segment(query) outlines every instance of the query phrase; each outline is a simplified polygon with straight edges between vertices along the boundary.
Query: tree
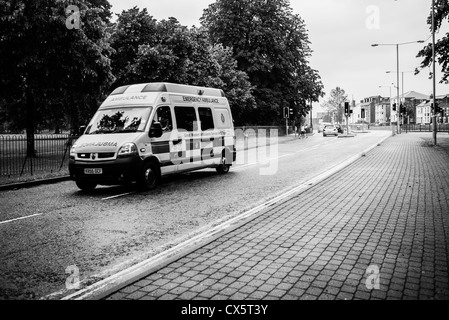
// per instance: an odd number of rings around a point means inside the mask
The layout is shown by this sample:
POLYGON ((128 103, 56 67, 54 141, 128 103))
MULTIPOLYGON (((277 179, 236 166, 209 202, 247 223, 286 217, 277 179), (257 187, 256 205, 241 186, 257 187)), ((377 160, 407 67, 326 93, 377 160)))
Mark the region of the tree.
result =
POLYGON ((217 84, 211 84, 218 82, 222 83, 219 87, 223 89, 229 101, 235 121, 235 125, 246 125, 251 124, 247 120, 255 108, 255 99, 252 93, 253 87, 249 81, 248 75, 244 72, 237 69, 237 61, 232 57, 232 48, 225 48, 220 44, 216 45, 210 46, 209 50, 211 57, 211 61, 216 61, 219 67, 215 78, 211 79, 210 86, 217 86, 217 84))
POLYGON ((122 12, 113 28, 112 46, 115 50, 113 64, 117 77, 114 87, 128 83, 151 82, 171 82, 202 86, 214 87, 223 89, 231 105, 236 124, 241 123, 242 116, 254 108, 254 98, 251 93, 252 87, 245 72, 237 70, 237 63, 232 54, 232 50, 221 45, 211 45, 208 32, 203 28, 188 28, 180 24, 176 18, 171 18, 158 22, 151 17, 145 9, 141 11, 136 8, 122 12), (131 34, 133 39, 130 44, 127 34, 131 34))
POLYGON ((343 119, 344 107, 344 102, 347 101, 347 96, 344 90, 339 87, 335 87, 337 88, 331 90, 330 95, 330 96, 325 102, 322 106, 322 107, 328 111, 328 113, 332 114, 338 123, 341 123, 343 119))
MULTIPOLYGON (((449 48, 449 31, 443 38, 438 40, 435 44, 435 58, 437 62, 441 65, 443 76, 439 83, 449 83, 449 52, 447 48, 449 48)), ((449 22, 449 2, 446 0, 435 0, 435 33, 440 29, 443 22, 446 18, 449 22)), ((421 69, 429 66, 433 63, 432 46, 432 42, 420 50, 416 57, 424 59, 421 63, 421 69)), ((426 22, 430 25, 430 30, 432 33, 432 14, 431 12, 426 22)), ((418 68, 415 73, 419 73, 418 68)))
POLYGON ((253 112, 251 120, 256 123, 279 123, 282 117, 282 107, 295 105, 301 111, 307 112, 307 106, 304 101, 314 95, 304 89, 315 88, 313 84, 309 86, 303 86, 308 79, 305 75, 310 54, 309 42, 304 22, 298 15, 294 15, 287 0, 218 0, 204 10, 201 22, 208 30, 213 43, 232 48, 234 57, 237 61, 239 69, 247 73, 251 84, 255 86, 254 94, 258 108, 253 112))
POLYGON ((149 15, 145 7, 142 11, 137 6, 125 11, 118 15, 117 22, 112 26, 111 47, 115 50, 111 58, 112 71, 116 78, 114 85, 116 87, 126 84, 139 82, 139 76, 133 73, 133 67, 136 61, 140 45, 145 45, 154 46, 157 42, 157 21, 153 17, 149 15))
POLYGON ((57 122, 62 121, 61 117, 71 118, 72 125, 77 125, 79 114, 96 106, 113 78, 110 67, 109 56, 111 52, 108 42, 106 28, 110 13, 110 4, 105 0, 88 0, 64 1, 53 0, 31 1, 20 0, 12 1, 0 0, 0 82, 1 86, 0 101, 7 115, 17 115, 13 120, 18 128, 26 128, 27 136, 27 156, 35 156, 34 139, 36 124, 48 121, 57 122), (67 28, 67 5, 74 5, 79 9, 80 19, 79 28, 67 28))

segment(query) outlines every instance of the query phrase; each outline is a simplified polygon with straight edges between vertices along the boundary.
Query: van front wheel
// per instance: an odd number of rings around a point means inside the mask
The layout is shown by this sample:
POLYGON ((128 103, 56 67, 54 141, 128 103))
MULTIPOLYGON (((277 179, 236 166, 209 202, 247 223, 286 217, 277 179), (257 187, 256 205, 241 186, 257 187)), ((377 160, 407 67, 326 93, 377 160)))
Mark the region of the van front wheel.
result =
POLYGON ((139 186, 144 190, 154 190, 159 182, 159 169, 157 165, 153 162, 148 162, 150 163, 145 164, 143 168, 141 176, 139 182, 139 186))

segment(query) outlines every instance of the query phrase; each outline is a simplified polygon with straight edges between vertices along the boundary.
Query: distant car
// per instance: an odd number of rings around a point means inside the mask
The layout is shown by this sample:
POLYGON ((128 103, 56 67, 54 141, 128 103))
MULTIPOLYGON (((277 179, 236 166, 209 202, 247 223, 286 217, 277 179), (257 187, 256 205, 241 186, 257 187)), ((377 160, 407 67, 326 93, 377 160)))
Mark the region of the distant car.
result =
POLYGON ((325 126, 327 125, 331 125, 331 123, 323 122, 323 124, 322 122, 318 128, 318 133, 322 132, 325 126))
POLYGON ((329 135, 333 135, 338 136, 338 131, 335 125, 326 125, 323 130, 323 137, 325 137, 329 135))
POLYGON ((338 133, 343 133, 343 127, 339 124, 334 125, 336 126, 338 133))

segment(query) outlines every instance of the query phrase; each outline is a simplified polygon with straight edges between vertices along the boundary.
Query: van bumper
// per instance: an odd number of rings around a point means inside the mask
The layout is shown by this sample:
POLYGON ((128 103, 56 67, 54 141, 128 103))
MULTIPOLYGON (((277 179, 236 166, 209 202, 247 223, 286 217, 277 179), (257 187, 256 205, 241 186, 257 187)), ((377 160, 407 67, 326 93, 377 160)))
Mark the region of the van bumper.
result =
POLYGON ((70 159, 69 164, 69 171, 71 179, 75 181, 84 181, 95 182, 98 184, 108 185, 117 184, 124 184, 136 181, 143 164, 143 160, 137 156, 134 157, 120 158, 108 161, 88 162, 70 159), (86 174, 84 169, 102 169, 102 174, 86 174))

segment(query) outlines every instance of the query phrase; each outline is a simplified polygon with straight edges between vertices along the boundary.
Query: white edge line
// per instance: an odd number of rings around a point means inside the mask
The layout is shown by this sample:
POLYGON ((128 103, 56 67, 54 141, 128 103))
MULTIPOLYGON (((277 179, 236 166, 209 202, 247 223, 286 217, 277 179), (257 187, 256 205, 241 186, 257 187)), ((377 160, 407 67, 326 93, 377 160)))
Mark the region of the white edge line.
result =
POLYGON ((5 224, 10 222, 14 222, 15 221, 29 218, 42 215, 45 213, 37 213, 39 214, 28 215, 30 216, 21 217, 13 219, 0 222, 0 224, 5 224))
POLYGON ((103 200, 108 200, 124 196, 131 194, 136 193, 135 191, 131 192, 130 192, 122 194, 117 195, 104 198, 100 199, 103 200))

